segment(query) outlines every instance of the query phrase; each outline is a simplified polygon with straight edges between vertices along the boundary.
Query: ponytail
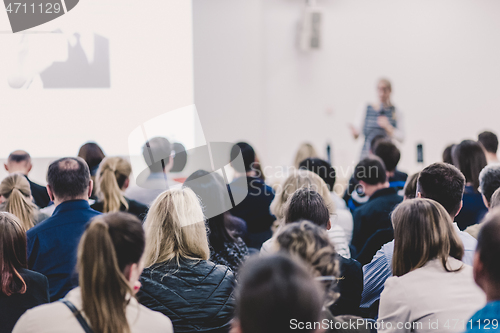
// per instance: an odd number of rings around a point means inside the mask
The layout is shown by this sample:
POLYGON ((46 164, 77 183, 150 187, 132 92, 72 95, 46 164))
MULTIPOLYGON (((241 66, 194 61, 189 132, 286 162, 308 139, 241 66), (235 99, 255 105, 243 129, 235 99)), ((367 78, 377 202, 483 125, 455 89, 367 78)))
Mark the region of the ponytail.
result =
POLYGON ((129 207, 128 204, 124 196, 123 196, 121 188, 131 172, 131 166, 127 161, 119 157, 112 157, 110 158, 106 158, 101 162, 98 173, 98 195, 103 202, 103 212, 118 212, 123 203, 127 211, 129 207))
POLYGON ((18 217, 25 231, 26 231, 34 226, 36 212, 37 208, 31 200, 31 192, 29 183, 23 175, 17 174, 12 174, 5 178, 0 185, 0 194, 7 199, 5 203, 4 210, 18 217))
POLYGON ((82 309, 88 319, 93 331, 97 333, 130 333, 130 328, 126 316, 127 296, 132 295, 132 291, 126 278, 120 269, 115 247, 109 232, 109 225, 99 218, 91 223, 82 238, 79 247, 78 257, 79 277, 83 305, 82 309))

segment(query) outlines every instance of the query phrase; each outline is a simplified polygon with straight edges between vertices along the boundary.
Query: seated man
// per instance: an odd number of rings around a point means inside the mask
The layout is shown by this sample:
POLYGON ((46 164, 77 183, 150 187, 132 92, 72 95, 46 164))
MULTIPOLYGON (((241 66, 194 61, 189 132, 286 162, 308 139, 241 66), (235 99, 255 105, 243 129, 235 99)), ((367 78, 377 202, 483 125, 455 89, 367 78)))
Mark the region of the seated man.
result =
POLYGON ((49 281, 51 302, 64 297, 72 289, 78 286, 78 279, 75 273, 75 268, 77 260, 77 250, 79 242, 88 221, 100 213, 90 208, 88 200, 92 192, 93 185, 87 163, 81 158, 66 157, 55 161, 49 165, 47 177, 48 184, 47 189, 50 199, 54 202, 55 208, 53 215, 49 218, 27 231, 28 265, 30 269, 46 276, 49 281))
POLYGON ((483 222, 484 226, 479 233, 477 249, 474 259, 474 277, 477 284, 486 294, 487 302, 486 306, 475 314, 472 317, 467 323, 466 333, 483 332, 489 330, 488 327, 497 332, 499 327, 500 309, 500 267, 497 260, 500 256, 500 209, 497 208, 488 214, 483 222))
POLYGON ((234 161, 241 151, 244 166, 231 163, 235 171, 234 181, 229 185, 229 189, 233 197, 241 198, 248 192, 245 198, 238 204, 230 210, 231 214, 242 219, 246 222, 248 234, 245 238, 246 245, 251 248, 260 249, 263 243, 272 237, 271 225, 275 221, 275 217, 270 213, 270 205, 275 195, 273 189, 267 185, 261 178, 257 177, 257 173, 253 166, 256 161, 255 153, 252 147, 248 143, 241 142, 234 145, 231 151, 231 161, 234 161))
MULTIPOLYGON (((462 206, 462 200, 465 184, 465 178, 461 172, 455 167, 449 164, 443 163, 434 163, 421 171, 417 182, 417 197, 431 199, 438 202, 443 206, 453 219, 459 212, 462 206)), ((392 260, 394 248, 394 240, 382 246, 382 247, 376 254, 371 262, 363 266, 364 278, 364 287, 362 295, 361 308, 370 308, 375 304, 373 309, 376 314, 377 303, 384 288, 384 284, 387 279, 392 276, 392 260)), ((464 246, 464 255, 462 260, 465 264, 472 265, 475 248, 477 243, 475 239, 467 233, 460 231, 456 223, 454 223, 454 227, 464 246)))
POLYGON ((497 156, 498 143, 498 139, 496 135, 494 133, 487 131, 483 131, 485 132, 480 133, 478 137, 478 141, 483 145, 485 152, 488 164, 494 163, 498 163, 500 162, 497 156))
MULTIPOLYGON (((356 210, 353 217, 354 223, 354 228, 352 242, 352 246, 360 253, 368 239, 378 231, 384 229, 392 229, 390 214, 398 203, 402 202, 403 198, 397 194, 396 188, 390 188, 387 179, 386 169, 382 161, 377 157, 370 158, 366 158, 359 162, 355 169, 354 175, 356 179, 363 188, 365 194, 369 199, 367 202, 356 210)), ((373 254, 378 251, 374 250, 373 254)))
POLYGON ((49 205, 50 199, 45 186, 39 185, 31 181, 28 177, 28 175, 32 168, 31 157, 26 151, 18 150, 13 152, 9 156, 6 164, 4 164, 5 169, 10 173, 8 174, 18 173, 23 174, 29 182, 33 200, 38 207, 43 208, 49 205))
POLYGON ((400 151, 392 141, 388 140, 382 140, 384 141, 379 141, 375 147, 374 154, 375 155, 382 159, 386 168, 387 175, 389 182, 389 186, 396 188, 399 192, 404 188, 408 175, 405 173, 397 170, 397 166, 399 162, 401 156, 400 151))

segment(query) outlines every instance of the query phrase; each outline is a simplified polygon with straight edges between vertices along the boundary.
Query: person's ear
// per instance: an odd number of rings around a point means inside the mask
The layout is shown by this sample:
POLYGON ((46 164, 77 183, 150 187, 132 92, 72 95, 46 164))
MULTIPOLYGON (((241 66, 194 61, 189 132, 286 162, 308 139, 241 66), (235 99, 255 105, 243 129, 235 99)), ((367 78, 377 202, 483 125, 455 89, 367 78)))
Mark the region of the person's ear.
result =
POLYGON ((6 198, 5 200, 5 196, 4 198, 1 194, 0 197, 0 204, 4 202, 5 202, 6 198))
POLYGON ((417 197, 418 198, 422 198, 422 196, 421 192, 417 192, 416 198, 417 197))
POLYGON ((4 167, 7 172, 9 172, 9 169, 7 164, 4 164, 4 167))
POLYGON ((474 255, 473 264, 473 276, 476 283, 479 287, 483 288, 483 282, 485 277, 484 266, 480 259, 480 255, 478 251, 476 251, 474 255))
POLYGON ((482 194, 482 199, 484 204, 486 208, 490 209, 490 205, 487 200, 484 194, 482 194))
POLYGON ((48 195, 51 201, 54 202, 55 200, 55 198, 52 190, 50 185, 47 185, 46 188, 48 195))
POLYGON ((332 220, 329 220, 326 227, 326 230, 330 230, 332 226, 331 221, 332 220))
POLYGON ((130 183, 130 178, 127 178, 124 182, 123 187, 122 185, 122 190, 125 190, 129 187, 130 183))
POLYGON ((233 319, 231 326, 231 328, 230 333, 243 333, 241 328, 241 324, 239 320, 237 319, 233 319))
POLYGON ((463 202, 461 199, 459 208, 456 214, 455 213, 455 217, 458 215, 463 207, 463 202))
POLYGON ((33 163, 29 162, 28 163, 26 174, 28 174, 32 169, 32 164, 33 163))
POLYGON ((92 195, 93 185, 93 181, 92 178, 89 182, 88 190, 88 194, 87 192, 89 199, 92 195))

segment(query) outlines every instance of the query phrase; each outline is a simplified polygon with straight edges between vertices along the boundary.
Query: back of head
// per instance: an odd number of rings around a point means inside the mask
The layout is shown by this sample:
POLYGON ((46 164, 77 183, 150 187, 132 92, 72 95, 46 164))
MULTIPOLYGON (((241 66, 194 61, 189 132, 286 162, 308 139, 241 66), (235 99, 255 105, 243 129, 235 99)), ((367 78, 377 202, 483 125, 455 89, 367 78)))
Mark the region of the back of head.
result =
POLYGON ((297 151, 294 164, 295 168, 299 168, 300 163, 304 160, 308 158, 315 158, 319 157, 313 145, 309 143, 302 143, 299 147, 297 151))
POLYGON ((275 197, 272 202, 270 208, 271 213, 277 217, 277 219, 282 219, 284 216, 285 205, 290 196, 291 196, 300 188, 305 188, 313 190, 320 194, 331 215, 335 212, 335 207, 331 197, 330 192, 325 182, 316 174, 310 171, 304 169, 300 169, 294 171, 277 190, 275 197))
POLYGON ((384 134, 379 134, 374 137, 373 138, 370 143, 370 152, 374 153, 374 152, 376 148, 379 143, 385 141, 390 140, 388 136, 384 134))
MULTIPOLYGON (((313 323, 319 321, 323 302, 320 289, 304 265, 283 255, 278 255, 261 258, 251 258, 245 263, 240 271, 236 307, 236 316, 242 333, 275 333, 294 332, 292 321, 313 323)), ((319 327, 312 329, 304 329, 300 332, 315 332, 319 327)))
POLYGON ((363 181, 370 185, 374 185, 386 183, 387 179, 386 170, 383 162, 380 158, 376 157, 371 157, 361 160, 356 166, 354 172, 354 176, 357 181, 363 181))
POLYGON ((443 266, 447 271, 451 271, 448 267, 447 262, 449 255, 461 261, 464 251, 462 243, 454 229, 451 218, 446 210, 438 202, 428 199, 416 199, 404 201, 393 212, 391 216, 394 229, 394 254, 392 264, 394 276, 401 276, 415 269, 422 267, 429 261, 437 258, 441 259, 443 266))
POLYGON ((400 151, 392 141, 388 140, 383 140, 378 143, 373 153, 377 156, 383 161, 387 171, 391 172, 395 171, 396 168, 401 156, 400 151))
POLYGON ((237 142, 232 148, 230 153, 230 157, 231 161, 235 160, 241 152, 243 160, 243 166, 245 170, 241 169, 241 165, 233 164, 233 166, 237 172, 244 173, 249 172, 253 170, 253 164, 256 160, 256 155, 254 150, 252 146, 245 142, 237 142))
POLYGON ((479 187, 479 173, 487 164, 486 156, 481 146, 478 142, 470 140, 464 140, 454 148, 452 156, 454 164, 463 174, 465 176, 466 182, 471 184, 475 192, 477 192, 479 187))
POLYGON ((165 138, 161 137, 155 137, 145 143, 143 147, 143 156, 145 161, 149 168, 151 173, 162 173, 169 162, 170 157, 172 152, 172 146, 169 140, 165 138))
POLYGON ((321 177, 321 179, 327 184, 329 191, 333 191, 336 179, 336 173, 334 168, 328 162, 318 158, 308 158, 299 163, 299 169, 305 169, 310 171, 316 174, 321 177))
POLYGON ((87 196, 90 182, 90 172, 87 163, 82 158, 76 157, 66 157, 57 160, 51 163, 48 169, 47 178, 47 182, 52 192, 59 200, 64 201, 87 196))
POLYGON ((434 200, 441 204, 452 217, 456 216, 460 210, 465 184, 465 178, 461 172, 457 168, 452 165, 444 163, 435 163, 430 165, 421 171, 417 181, 417 192, 420 192, 422 197, 434 200))
POLYGON ((329 211, 322 198, 317 191, 306 188, 299 188, 289 199, 285 207, 285 213, 284 220, 285 224, 292 223, 297 221, 306 220, 313 222, 314 224, 326 229, 328 223, 330 219, 329 211))
POLYGON ((493 193, 493 194, 490 200, 489 207, 491 209, 495 208, 500 206, 500 188, 493 193))
POLYGON ((81 146, 78 153, 78 157, 80 157, 85 160, 88 165, 90 170, 95 170, 100 163, 104 159, 105 155, 99 145, 93 142, 88 142, 81 146))
POLYGON ((9 173, 21 172, 27 174, 31 168, 31 159, 30 154, 25 151, 21 150, 17 150, 9 154, 7 161, 7 165, 9 173))
POLYGON ((133 294, 126 276, 126 270, 130 269, 130 265, 139 263, 144 251, 145 243, 144 232, 140 221, 133 215, 126 213, 119 212, 96 216, 88 226, 81 239, 78 251, 79 284, 81 289, 83 311, 88 319, 90 325, 95 332, 130 332, 125 312, 125 307, 128 302, 127 295, 133 294))
POLYGON ((0 295, 4 295, 9 296, 17 293, 22 294, 26 292, 26 284, 19 273, 19 269, 23 268, 27 268, 27 242, 25 232, 21 225, 20 221, 12 214, 4 212, 0 212, 0 295))
POLYGON ((99 198, 103 203, 103 212, 115 212, 119 211, 122 204, 128 209, 128 204, 122 193, 122 188, 129 177, 131 173, 131 166, 128 161, 120 157, 107 157, 102 160, 98 170, 96 179, 97 187, 97 194, 99 198))
POLYGON ((20 220, 23 227, 26 231, 34 226, 36 209, 35 205, 31 202, 31 191, 29 182, 22 174, 12 174, 3 179, 0 185, 0 195, 4 197, 6 200, 4 204, 4 210, 18 217, 20 220))
POLYGON ((496 153, 498 149, 498 140, 497 136, 493 133, 489 131, 484 131, 478 135, 478 140, 483 146, 487 152, 496 154, 496 153))
POLYGON ((453 164, 452 152, 455 146, 455 144, 450 144, 452 145, 447 146, 443 152, 442 157, 443 162, 449 164, 453 164))
POLYGON ((162 193, 156 198, 148 212, 145 223, 146 227, 146 233, 147 245, 145 253, 145 263, 147 267, 157 263, 163 263, 174 259, 178 264, 180 259, 204 260, 208 260, 209 256, 209 251, 206 228, 202 208, 199 200, 195 193, 189 188, 182 188, 178 189, 171 189, 162 193))
POLYGON ((412 175, 411 175, 407 180, 404 187, 404 198, 407 199, 412 199, 416 197, 417 189, 417 181, 420 174, 421 173, 416 173, 412 175))
POLYGON ((483 266, 483 268, 486 272, 491 283, 497 287, 495 288, 500 288, 500 265, 498 265, 498 259, 500 256, 500 208, 496 208, 487 214, 482 224, 483 225, 478 235, 478 242, 476 251, 479 255, 479 258, 483 266))
POLYGON ((493 194, 500 186, 500 164, 491 164, 483 168, 479 175, 480 191, 484 196, 489 204, 493 194))

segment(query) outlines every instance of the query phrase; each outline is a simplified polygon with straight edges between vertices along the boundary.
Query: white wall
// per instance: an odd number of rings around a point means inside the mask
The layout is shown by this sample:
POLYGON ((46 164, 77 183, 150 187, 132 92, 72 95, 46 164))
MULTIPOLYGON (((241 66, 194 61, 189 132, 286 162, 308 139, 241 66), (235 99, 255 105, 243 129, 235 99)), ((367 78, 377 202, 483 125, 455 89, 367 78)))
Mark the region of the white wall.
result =
POLYGON ((491 0, 472 1, 468 0, 416 1, 377 0, 325 0, 317 2, 324 8, 324 37, 322 51, 301 53, 296 46, 296 30, 305 1, 293 0, 221 0, 211 1, 193 0, 194 20, 195 101, 205 126, 205 132, 228 141, 247 140, 254 144, 266 165, 290 164, 299 143, 306 140, 314 143, 318 149, 324 149, 327 140, 333 143, 334 165, 348 167, 355 163, 359 155, 361 142, 353 142, 346 125, 353 120, 354 114, 364 103, 375 100, 376 79, 385 75, 393 81, 393 101, 406 115, 407 138, 402 146, 401 168, 411 172, 416 171, 416 143, 424 143, 425 164, 440 160, 442 151, 447 144, 467 138, 475 138, 481 130, 490 129, 500 134, 500 96, 498 92, 500 81, 500 2, 491 0), (243 126, 237 131, 226 130, 243 122, 243 126))

